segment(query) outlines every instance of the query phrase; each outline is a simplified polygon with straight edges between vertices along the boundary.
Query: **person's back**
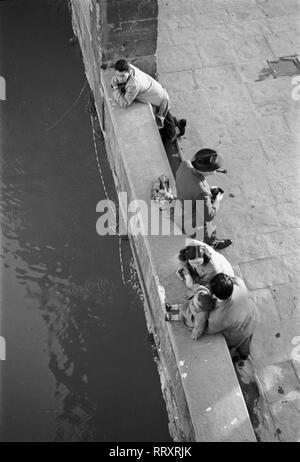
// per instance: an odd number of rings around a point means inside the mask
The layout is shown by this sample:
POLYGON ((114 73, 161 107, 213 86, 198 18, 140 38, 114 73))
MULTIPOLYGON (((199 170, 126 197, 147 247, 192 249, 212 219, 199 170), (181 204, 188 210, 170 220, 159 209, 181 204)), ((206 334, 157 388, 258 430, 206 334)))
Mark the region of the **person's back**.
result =
POLYGON ((200 172, 196 172, 192 165, 190 161, 183 160, 181 163, 176 173, 176 186, 177 198, 180 200, 192 200, 194 201, 203 199, 205 194, 210 195, 210 190, 205 178, 200 172))
MULTIPOLYGON (((243 280, 237 277, 231 277, 233 288, 232 295, 226 299, 217 299, 216 302, 215 307, 210 313, 206 332, 210 334, 222 332, 227 342, 229 347, 238 347, 246 340, 251 338, 257 323, 257 313, 255 305, 250 302, 248 292, 243 280)), ((212 293, 214 293, 214 281, 213 279, 211 285, 212 289, 212 293)))
POLYGON ((159 107, 164 97, 164 90, 160 83, 154 79, 149 75, 145 73, 130 63, 131 76, 128 82, 128 87, 132 86, 137 87, 139 90, 135 99, 145 103, 149 103, 154 106, 159 107))

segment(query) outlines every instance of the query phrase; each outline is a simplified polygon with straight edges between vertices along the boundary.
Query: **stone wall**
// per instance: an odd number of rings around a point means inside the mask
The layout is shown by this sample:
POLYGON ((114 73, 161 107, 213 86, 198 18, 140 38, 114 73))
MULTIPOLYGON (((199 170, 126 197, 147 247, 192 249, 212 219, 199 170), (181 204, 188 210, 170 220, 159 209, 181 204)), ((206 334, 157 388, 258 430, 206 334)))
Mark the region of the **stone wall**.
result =
MULTIPOLYGON (((222 335, 205 336, 195 343, 191 339, 190 332, 180 323, 166 323, 164 301, 172 304, 183 302, 184 290, 183 284, 176 275, 178 249, 184 246, 185 238, 181 235, 167 236, 140 235, 129 235, 145 299, 145 312, 148 328, 152 332, 159 357, 158 367, 160 375, 162 389, 168 411, 170 433, 174 441, 255 441, 255 437, 225 341, 222 335)), ((73 26, 81 46, 87 77, 95 98, 96 107, 104 136, 107 153, 114 178, 117 191, 127 191, 128 201, 136 199, 150 203, 150 192, 153 181, 163 172, 168 176, 174 189, 174 180, 156 125, 151 109, 148 105, 135 102, 126 110, 119 109, 111 98, 110 80, 112 75, 112 70, 104 70, 99 52, 99 37, 95 31, 96 24, 92 18, 99 18, 101 11, 98 4, 89 3, 89 9, 78 0, 72 0, 73 14, 73 26)), ((169 217, 162 216, 162 220, 169 220, 169 217)))
POLYGON ((75 11, 81 11, 90 31, 91 44, 97 61, 101 60, 101 67, 104 69, 108 67, 112 67, 117 59, 121 57, 126 58, 146 72, 154 76, 156 75, 156 60, 157 36, 158 10, 158 0, 72 0, 75 11))

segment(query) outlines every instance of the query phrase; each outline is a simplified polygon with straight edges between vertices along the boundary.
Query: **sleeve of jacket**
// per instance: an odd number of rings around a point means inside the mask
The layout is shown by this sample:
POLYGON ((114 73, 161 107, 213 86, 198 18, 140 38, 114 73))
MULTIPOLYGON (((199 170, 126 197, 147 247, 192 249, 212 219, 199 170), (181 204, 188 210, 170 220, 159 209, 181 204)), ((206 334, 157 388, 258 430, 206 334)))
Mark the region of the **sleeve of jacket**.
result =
POLYGON ((113 96, 114 98, 122 108, 126 108, 127 107, 134 101, 136 97, 139 92, 139 86, 135 79, 130 79, 130 80, 126 86, 126 91, 124 95, 118 88, 113 90, 113 96))
POLYGON ((209 222, 213 220, 215 217, 217 213, 218 208, 217 204, 213 204, 211 201, 211 196, 209 195, 205 195, 203 200, 204 202, 204 220, 205 222, 209 222))

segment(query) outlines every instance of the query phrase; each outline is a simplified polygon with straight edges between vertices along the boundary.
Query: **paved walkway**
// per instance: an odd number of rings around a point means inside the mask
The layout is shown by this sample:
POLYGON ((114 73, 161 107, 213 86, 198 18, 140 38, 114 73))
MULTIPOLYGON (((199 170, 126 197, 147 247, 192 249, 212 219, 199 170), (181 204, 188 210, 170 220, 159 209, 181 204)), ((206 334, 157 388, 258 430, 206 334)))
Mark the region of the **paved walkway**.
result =
MULTIPOLYGON (((300 269, 300 201, 299 174, 300 166, 297 133, 299 127, 300 101, 292 99, 292 77, 275 78, 266 76, 266 61, 289 55, 300 54, 300 36, 296 26, 300 16, 300 2, 292 0, 160 0, 158 60, 159 79, 168 89, 174 114, 188 119, 186 135, 180 144, 184 158, 189 159, 199 148, 212 147, 224 155, 228 175, 219 174, 211 179, 225 189, 226 194, 218 218, 219 237, 233 238, 234 244, 224 252, 233 264, 238 275, 242 275, 260 312, 260 325, 255 335, 253 349, 253 364, 261 398, 255 405, 257 436, 264 441, 300 441, 300 269)), ((246 382, 253 372, 248 361, 240 371, 246 382)))

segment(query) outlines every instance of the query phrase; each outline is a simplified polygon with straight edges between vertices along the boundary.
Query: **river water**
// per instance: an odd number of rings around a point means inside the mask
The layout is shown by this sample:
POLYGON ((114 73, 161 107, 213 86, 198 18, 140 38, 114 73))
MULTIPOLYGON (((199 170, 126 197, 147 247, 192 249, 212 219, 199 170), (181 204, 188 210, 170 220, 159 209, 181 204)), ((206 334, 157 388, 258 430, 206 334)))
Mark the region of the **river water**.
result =
MULTIPOLYGON (((0 101, 1 123, 1 298, 0 335, 6 339, 6 361, 0 361, 0 441, 170 441, 166 412, 157 371, 148 337, 139 286, 128 241, 121 241, 125 286, 122 281, 118 238, 114 236, 100 237, 96 232, 96 203, 105 197, 97 168, 89 115, 86 110, 86 100, 89 91, 80 55, 74 42, 67 2, 60 0, 20 0, 0 2, 0 75, 6 78, 6 101, 0 101)), ((116 198, 113 181, 102 144, 97 140, 107 190, 111 200, 116 198)))

